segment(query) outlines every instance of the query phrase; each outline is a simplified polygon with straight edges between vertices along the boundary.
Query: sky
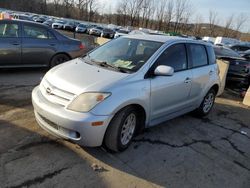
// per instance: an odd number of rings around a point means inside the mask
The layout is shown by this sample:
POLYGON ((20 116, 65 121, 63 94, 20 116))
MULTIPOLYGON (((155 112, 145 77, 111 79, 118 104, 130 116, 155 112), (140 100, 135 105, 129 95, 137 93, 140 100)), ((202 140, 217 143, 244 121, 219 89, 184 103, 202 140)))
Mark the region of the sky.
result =
MULTIPOLYGON (((243 29, 242 27, 242 31, 246 32, 250 32, 250 0, 189 0, 192 5, 194 9, 194 14, 198 14, 202 15, 204 22, 208 22, 209 9, 210 10, 218 12, 218 16, 220 25, 224 23, 226 18, 233 14, 237 15, 241 13, 245 13, 248 17, 249 18, 245 25, 243 29)), ((118 1, 120 0, 99 0, 99 1, 104 9, 101 10, 104 12, 108 12, 110 8, 108 7, 111 7, 112 11, 114 11, 118 1)))

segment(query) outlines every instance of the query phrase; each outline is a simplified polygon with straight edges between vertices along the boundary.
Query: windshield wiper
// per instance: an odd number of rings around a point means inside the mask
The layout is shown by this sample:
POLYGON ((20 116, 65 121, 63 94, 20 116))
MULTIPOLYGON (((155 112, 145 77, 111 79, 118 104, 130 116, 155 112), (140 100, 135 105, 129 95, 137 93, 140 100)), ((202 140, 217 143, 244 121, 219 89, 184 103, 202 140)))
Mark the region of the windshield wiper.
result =
POLYGON ((126 73, 130 73, 133 72, 128 69, 121 67, 116 66, 103 61, 104 62, 98 61, 96 61, 92 59, 90 60, 100 66, 108 68, 111 68, 120 72, 126 73))

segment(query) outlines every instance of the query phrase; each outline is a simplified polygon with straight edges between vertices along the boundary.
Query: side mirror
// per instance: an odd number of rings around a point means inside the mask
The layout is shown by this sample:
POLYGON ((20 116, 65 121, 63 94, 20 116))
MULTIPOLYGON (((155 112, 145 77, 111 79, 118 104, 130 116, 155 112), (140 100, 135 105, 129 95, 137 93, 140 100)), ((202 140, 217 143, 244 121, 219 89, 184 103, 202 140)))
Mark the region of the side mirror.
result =
POLYGON ((172 67, 163 65, 159 65, 159 67, 158 65, 154 71, 154 75, 159 76, 172 76, 174 73, 174 69, 172 67))

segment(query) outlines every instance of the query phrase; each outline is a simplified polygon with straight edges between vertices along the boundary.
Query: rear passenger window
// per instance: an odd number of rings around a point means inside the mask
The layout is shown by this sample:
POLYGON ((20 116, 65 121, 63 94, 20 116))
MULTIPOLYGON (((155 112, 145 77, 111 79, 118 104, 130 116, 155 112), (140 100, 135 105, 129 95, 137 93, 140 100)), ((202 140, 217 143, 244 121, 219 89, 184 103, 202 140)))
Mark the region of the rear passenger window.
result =
POLYGON ((49 38, 47 30, 43 28, 34 26, 24 25, 24 37, 30 38, 41 39, 47 39, 49 38))
POLYGON ((197 67, 203 66, 208 64, 208 60, 206 51, 204 46, 203 45, 195 44, 189 44, 189 51, 192 64, 194 68, 197 67))
POLYGON ((213 47, 209 46, 207 46, 206 49, 207 49, 207 53, 209 58, 208 57, 209 61, 209 64, 215 64, 216 62, 216 58, 215 53, 213 47))
POLYGON ((185 44, 175 44, 166 49, 161 55, 156 62, 156 65, 164 65, 168 66, 173 67, 175 72, 187 69, 187 64, 186 49, 184 45, 185 44))

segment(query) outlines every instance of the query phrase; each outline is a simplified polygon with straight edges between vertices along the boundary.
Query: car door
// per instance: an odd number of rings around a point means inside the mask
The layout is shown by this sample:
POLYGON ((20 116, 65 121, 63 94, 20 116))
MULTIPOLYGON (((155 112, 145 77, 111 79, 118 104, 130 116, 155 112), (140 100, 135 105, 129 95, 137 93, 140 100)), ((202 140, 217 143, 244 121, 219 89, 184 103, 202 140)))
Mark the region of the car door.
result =
MULTIPOLYGON (((204 93, 203 94, 204 89, 206 89, 209 84, 210 80, 210 78, 214 77, 214 74, 217 74, 217 70, 216 70, 214 65, 213 64, 209 64, 209 60, 205 46, 200 44, 188 44, 187 46, 189 57, 189 61, 191 65, 192 69, 192 73, 193 77, 192 86, 190 94, 190 99, 195 103, 199 101, 200 101, 201 97, 203 97, 204 93)), ((215 57, 214 60, 214 64, 215 62, 215 57)))
POLYGON ((166 49, 160 56, 156 61, 153 67, 160 65, 165 65, 170 66, 174 68, 174 74, 171 76, 156 76, 151 79, 151 122, 158 122, 169 116, 179 113, 183 111, 190 106, 189 99, 189 95, 192 83, 192 75, 191 70, 188 69, 188 63, 187 59, 186 48, 184 44, 174 44, 166 49))
POLYGON ((21 46, 20 29, 20 25, 17 23, 5 22, 1 22, 0 25, 0 66, 16 66, 21 64, 21 46))
POLYGON ((57 40, 54 35, 50 32, 48 28, 39 26, 39 25, 25 23, 24 25, 23 23, 23 29, 22 52, 22 60, 23 64, 28 65, 39 65, 37 66, 45 65, 49 65, 51 59, 54 54, 56 53, 58 45, 59 45, 57 40))

